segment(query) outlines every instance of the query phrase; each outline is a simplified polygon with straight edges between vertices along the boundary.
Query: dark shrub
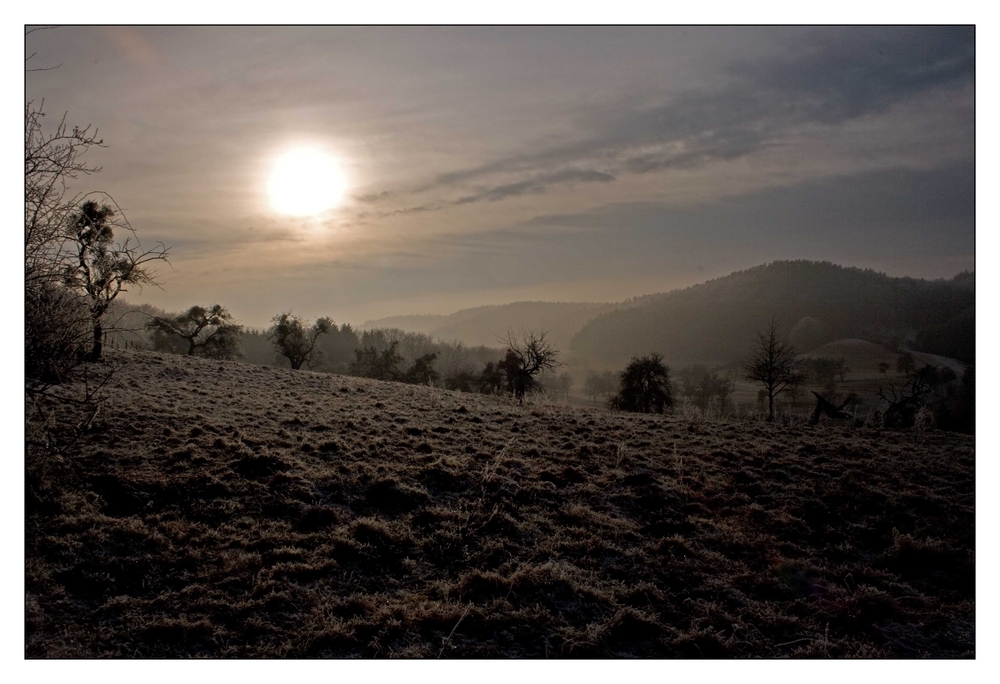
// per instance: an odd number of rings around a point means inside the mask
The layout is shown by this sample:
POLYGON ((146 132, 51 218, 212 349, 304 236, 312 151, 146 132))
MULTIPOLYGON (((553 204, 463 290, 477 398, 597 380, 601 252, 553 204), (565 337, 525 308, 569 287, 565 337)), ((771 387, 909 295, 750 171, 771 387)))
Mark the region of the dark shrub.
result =
POLYGON ((662 413, 673 406, 669 368, 662 363, 662 356, 656 352, 651 355, 633 358, 621 375, 621 386, 619 392, 609 400, 609 406, 613 409, 645 413, 662 413))

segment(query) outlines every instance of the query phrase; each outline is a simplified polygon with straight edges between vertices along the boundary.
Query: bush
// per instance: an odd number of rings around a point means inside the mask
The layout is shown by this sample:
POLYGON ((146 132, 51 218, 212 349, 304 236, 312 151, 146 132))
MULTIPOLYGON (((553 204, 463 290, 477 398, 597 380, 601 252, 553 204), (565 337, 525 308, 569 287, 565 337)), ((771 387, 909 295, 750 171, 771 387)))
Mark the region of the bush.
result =
POLYGON ((89 312, 80 297, 57 285, 41 282, 25 287, 25 366, 26 388, 29 392, 35 392, 67 380, 79 365, 88 350, 89 334, 89 312))
POLYGON ((413 364, 403 375, 402 381, 410 384, 427 385, 433 386, 441 375, 433 368, 433 364, 437 357, 437 353, 430 353, 421 356, 415 360, 413 364))
POLYGON ((662 413, 673 405, 671 384, 669 376, 669 368, 662 363, 662 356, 656 352, 647 356, 633 357, 621 376, 621 387, 618 393, 609 400, 609 405, 612 409, 645 413, 662 413))

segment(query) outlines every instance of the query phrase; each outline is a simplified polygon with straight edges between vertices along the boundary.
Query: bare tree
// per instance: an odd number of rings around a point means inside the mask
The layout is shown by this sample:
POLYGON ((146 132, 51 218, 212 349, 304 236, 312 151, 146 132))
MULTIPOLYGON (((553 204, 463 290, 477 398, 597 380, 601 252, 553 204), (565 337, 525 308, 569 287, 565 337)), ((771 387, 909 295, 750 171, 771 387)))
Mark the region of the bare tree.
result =
POLYGON ((941 383, 940 371, 935 367, 928 364, 918 370, 911 371, 903 385, 898 388, 889 382, 887 389, 880 386, 877 391, 877 396, 885 402, 887 406, 883 415, 883 424, 887 427, 910 427, 914 425, 918 411, 927 404, 933 392, 941 383))
POLYGON ((301 320, 290 312, 277 314, 272 320, 273 325, 269 331, 269 336, 273 341, 277 352, 289 360, 292 369, 296 370, 300 369, 303 363, 311 364, 317 339, 320 335, 330 332, 334 325, 333 321, 328 317, 319 318, 311 328, 306 329, 301 320))
POLYGON ((234 322, 230 313, 220 305, 216 304, 209 309, 199 306, 193 306, 186 312, 174 317, 153 317, 145 326, 157 336, 178 337, 188 343, 187 355, 200 354, 211 358, 228 359, 239 357, 240 334, 243 327, 234 322))
POLYGON ((552 370, 562 365, 557 359, 558 353, 546 339, 546 332, 538 334, 532 331, 522 332, 520 339, 509 329, 506 336, 498 340, 507 347, 506 357, 496 365, 506 374, 506 390, 518 400, 519 404, 523 404, 524 395, 536 386, 536 375, 545 370, 552 370))
POLYGON ((84 294, 90 311, 93 338, 88 360, 95 361, 102 357, 103 317, 117 296, 130 285, 156 284, 155 274, 147 264, 156 261, 166 261, 168 250, 159 242, 154 249, 144 250, 139 243, 134 231, 120 212, 116 213, 110 206, 87 200, 72 217, 66 237, 73 246, 73 260, 65 266, 64 285, 84 294), (114 225, 132 233, 124 241, 114 242, 114 225), (115 216, 120 217, 116 225, 115 216))
POLYGON ((46 133, 43 127, 44 103, 27 102, 25 107, 25 283, 30 286, 40 281, 58 282, 62 276, 64 263, 72 254, 65 248, 68 238, 66 230, 83 199, 82 195, 69 195, 69 183, 81 176, 99 172, 101 168, 86 164, 82 156, 92 147, 105 147, 103 142, 91 128, 68 127, 65 114, 52 133, 46 133))
POLYGON ((91 147, 102 147, 103 143, 90 128, 68 127, 65 115, 52 132, 45 132, 43 104, 28 102, 25 106, 25 231, 24 256, 25 280, 25 367, 26 391, 33 395, 46 392, 48 388, 66 380, 77 371, 84 357, 90 336, 88 307, 79 293, 67 289, 63 283, 67 263, 72 253, 67 247, 66 227, 80 200, 80 196, 68 196, 68 184, 82 176, 97 172, 100 168, 86 164, 82 157, 91 147))
MULTIPOLYGON (((62 366, 72 367, 71 357, 95 360, 101 356, 102 318, 113 300, 126 284, 154 284, 153 273, 144 265, 151 261, 166 259, 167 251, 162 245, 144 252, 120 209, 116 212, 106 205, 114 201, 104 193, 70 194, 69 185, 80 177, 98 172, 100 168, 86 163, 83 158, 90 148, 105 146, 94 129, 67 126, 65 114, 51 133, 44 130, 44 102, 37 105, 30 101, 25 106, 25 275, 27 315, 61 314, 60 328, 80 337, 73 345, 62 343, 64 351, 86 346, 78 314, 82 307, 71 302, 74 295, 81 299, 89 313, 89 352, 84 355, 75 350, 62 366), (113 244, 113 226, 123 227, 132 234, 124 243, 113 244), (105 203, 101 205, 86 197, 101 194, 105 203)), ((35 356, 34 345, 48 346, 48 340, 35 340, 26 334, 26 356, 35 356)), ((36 319, 27 331, 33 333, 52 333, 36 319)), ((42 28, 28 30, 27 35, 42 28)))
POLYGON ((750 355, 743 364, 746 379, 764 384, 763 391, 768 399, 768 422, 774 421, 774 400, 776 396, 797 386, 804 380, 804 376, 799 370, 799 364, 794 347, 790 344, 781 342, 778 335, 778 326, 773 318, 767 329, 757 333, 758 338, 750 355))

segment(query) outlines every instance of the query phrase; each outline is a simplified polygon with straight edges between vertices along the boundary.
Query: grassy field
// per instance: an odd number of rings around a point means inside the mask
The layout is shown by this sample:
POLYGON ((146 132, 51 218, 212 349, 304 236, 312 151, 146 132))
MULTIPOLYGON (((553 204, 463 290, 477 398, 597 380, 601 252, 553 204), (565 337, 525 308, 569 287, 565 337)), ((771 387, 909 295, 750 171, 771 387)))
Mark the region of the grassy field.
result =
POLYGON ((975 655, 974 437, 934 431, 891 432, 838 424, 768 424, 750 420, 713 421, 614 413, 597 408, 514 404, 503 399, 369 380, 140 352, 123 352, 103 411, 74 435, 65 426, 83 422, 82 407, 46 407, 53 433, 28 412, 26 468, 26 657, 41 657, 794 657, 970 657, 975 655), (59 435, 58 454, 39 443, 59 435))

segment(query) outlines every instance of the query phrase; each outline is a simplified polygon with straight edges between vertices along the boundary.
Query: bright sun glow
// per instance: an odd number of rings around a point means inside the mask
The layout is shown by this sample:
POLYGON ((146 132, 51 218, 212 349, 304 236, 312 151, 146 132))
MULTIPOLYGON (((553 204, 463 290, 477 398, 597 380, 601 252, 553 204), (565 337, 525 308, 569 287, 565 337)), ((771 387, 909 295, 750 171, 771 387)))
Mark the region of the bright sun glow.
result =
POLYGON ((280 213, 293 216, 310 216, 315 215, 338 204, 346 190, 346 179, 341 169, 333 158, 313 148, 304 147, 290 150, 277 159, 272 169, 268 189, 273 208, 280 213))

